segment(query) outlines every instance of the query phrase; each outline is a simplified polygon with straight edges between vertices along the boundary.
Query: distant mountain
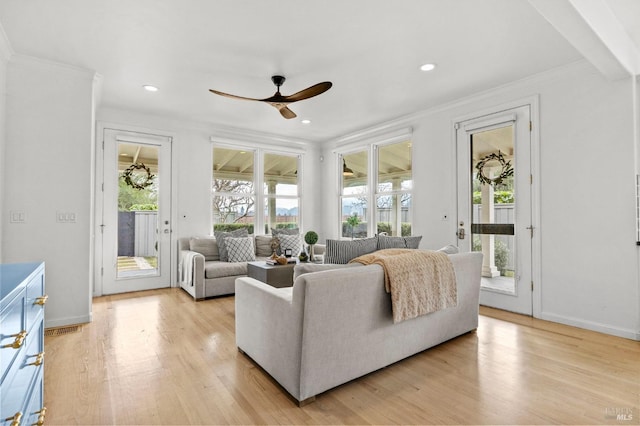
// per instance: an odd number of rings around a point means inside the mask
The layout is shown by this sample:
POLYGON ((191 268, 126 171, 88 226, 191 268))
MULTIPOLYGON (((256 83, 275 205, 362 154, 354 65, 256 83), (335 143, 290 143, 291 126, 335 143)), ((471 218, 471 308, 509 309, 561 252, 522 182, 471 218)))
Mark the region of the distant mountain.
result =
POLYGON ((298 207, 288 209, 284 208, 277 208, 276 211, 276 215, 281 216, 298 216, 298 207))

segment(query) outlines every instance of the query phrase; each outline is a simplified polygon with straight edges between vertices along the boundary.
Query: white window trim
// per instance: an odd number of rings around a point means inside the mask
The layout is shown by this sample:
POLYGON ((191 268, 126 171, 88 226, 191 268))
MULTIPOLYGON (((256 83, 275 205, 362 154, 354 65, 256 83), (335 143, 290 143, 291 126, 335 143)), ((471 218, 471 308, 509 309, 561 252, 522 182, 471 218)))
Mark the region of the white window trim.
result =
MULTIPOLYGON (((376 217, 377 195, 389 195, 407 193, 412 193, 412 198, 415 191, 412 181, 412 190, 408 190, 378 193, 378 176, 377 153, 379 147, 407 141, 412 143, 411 151, 412 163, 413 163, 413 128, 406 128, 393 131, 376 134, 368 136, 364 134, 360 137, 354 137, 349 139, 349 141, 333 151, 337 163, 336 166, 337 174, 336 185, 339 202, 338 207, 337 235, 342 239, 342 208, 343 188, 343 177, 341 172, 343 165, 343 156, 363 151, 368 151, 367 202, 367 231, 368 235, 375 235, 377 230, 376 217)), ((411 205, 410 217, 413 219, 413 199, 411 205)))
MULTIPOLYGON (((303 151, 294 147, 290 150, 280 149, 267 149, 258 146, 254 143, 238 141, 234 143, 233 141, 226 139, 212 138, 210 156, 213 161, 213 150, 216 148, 251 151, 254 155, 254 170, 253 174, 254 192, 250 194, 243 194, 215 193, 210 190, 210 201, 209 205, 210 215, 210 224, 209 228, 213 233, 214 221, 212 203, 213 197, 217 195, 222 196, 239 196, 247 195, 255 198, 254 235, 264 235, 265 223, 264 217, 265 203, 266 198, 275 198, 298 199, 298 223, 299 229, 303 229, 303 195, 302 193, 304 174, 302 170, 303 164, 303 151), (274 195, 272 196, 264 193, 264 169, 263 165, 265 154, 274 154, 293 157, 297 157, 298 167, 297 196, 274 195)), ((211 169, 210 179, 213 180, 213 163, 211 163, 210 171, 211 169)), ((211 180, 208 186, 211 187, 211 180)))

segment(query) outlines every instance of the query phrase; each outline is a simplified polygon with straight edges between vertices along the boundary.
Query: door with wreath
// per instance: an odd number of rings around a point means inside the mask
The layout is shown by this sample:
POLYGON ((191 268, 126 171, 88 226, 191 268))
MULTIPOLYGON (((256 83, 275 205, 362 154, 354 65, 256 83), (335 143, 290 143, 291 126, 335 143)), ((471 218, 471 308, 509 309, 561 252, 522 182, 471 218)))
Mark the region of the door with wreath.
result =
POLYGON ((103 133, 104 143, 99 155, 102 159, 98 163, 102 165, 97 181, 103 197, 98 197, 97 209, 96 276, 95 295, 109 294, 169 287, 172 268, 171 252, 171 137, 104 128, 103 133))
POLYGON ((458 175, 458 208, 457 227, 458 245, 462 251, 479 251, 483 253, 483 262, 480 304, 529 315, 532 314, 532 245, 535 230, 532 223, 531 184, 531 140, 530 107, 527 105, 462 121, 456 124, 458 175))

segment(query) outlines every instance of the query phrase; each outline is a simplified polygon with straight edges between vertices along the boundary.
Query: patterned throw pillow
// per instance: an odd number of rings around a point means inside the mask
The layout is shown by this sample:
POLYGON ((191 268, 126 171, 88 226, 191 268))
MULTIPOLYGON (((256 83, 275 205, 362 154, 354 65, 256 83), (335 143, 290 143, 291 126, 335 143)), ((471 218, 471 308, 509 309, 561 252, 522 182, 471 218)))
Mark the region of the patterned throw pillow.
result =
POLYGON ((377 238, 375 237, 368 238, 355 240, 336 240, 326 239, 326 246, 324 263, 346 264, 351 260, 359 256, 377 251, 377 238))
POLYGON ((282 234, 287 235, 296 235, 300 233, 299 228, 271 228, 272 234, 274 236, 278 236, 282 234))
POLYGON ((277 236, 280 241, 280 249, 283 254, 286 249, 292 249, 292 256, 297 256, 300 252, 302 247, 300 234, 292 235, 281 234, 277 236))
POLYGON ((228 253, 228 262, 240 262, 255 261, 255 251, 252 237, 242 237, 238 238, 230 237, 226 237, 225 242, 228 253))
POLYGON ((283 253, 283 249, 287 247, 282 246, 282 241, 280 238, 281 235, 298 235, 299 233, 299 228, 271 228, 272 235, 273 237, 277 237, 280 241, 280 246, 276 248, 276 254, 278 255, 282 255, 283 253))
POLYGON ((226 246, 225 241, 226 238, 231 237, 235 238, 248 236, 248 232, 246 228, 243 228, 229 232, 215 231, 214 235, 218 244, 220 260, 225 262, 228 261, 228 255, 226 246))

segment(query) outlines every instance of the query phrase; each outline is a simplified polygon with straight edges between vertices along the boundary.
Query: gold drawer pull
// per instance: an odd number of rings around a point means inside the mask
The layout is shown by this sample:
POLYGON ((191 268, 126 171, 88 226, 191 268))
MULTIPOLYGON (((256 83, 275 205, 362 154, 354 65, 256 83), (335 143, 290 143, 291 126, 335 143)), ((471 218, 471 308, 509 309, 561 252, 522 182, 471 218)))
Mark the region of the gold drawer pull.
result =
POLYGON ((45 353, 44 351, 42 352, 41 352, 36 355, 36 360, 33 362, 26 365, 29 365, 40 366, 43 362, 45 353))
POLYGON ((34 305, 38 305, 43 306, 45 305, 48 299, 48 295, 45 295, 43 296, 35 298, 34 305))
POLYGON ((10 344, 6 344, 0 347, 1 348, 8 348, 19 349, 22 345, 27 334, 26 330, 24 330, 18 333, 19 334, 10 335, 10 337, 15 337, 15 338, 14 342, 10 344))
POLYGON ((10 426, 19 426, 21 421, 22 413, 20 412, 18 412, 13 416, 5 419, 5 421, 11 421, 10 426))
POLYGON ((45 419, 46 409, 47 411, 46 407, 43 407, 42 409, 34 413, 35 414, 39 414, 37 422, 32 424, 32 426, 40 426, 44 425, 45 419))

